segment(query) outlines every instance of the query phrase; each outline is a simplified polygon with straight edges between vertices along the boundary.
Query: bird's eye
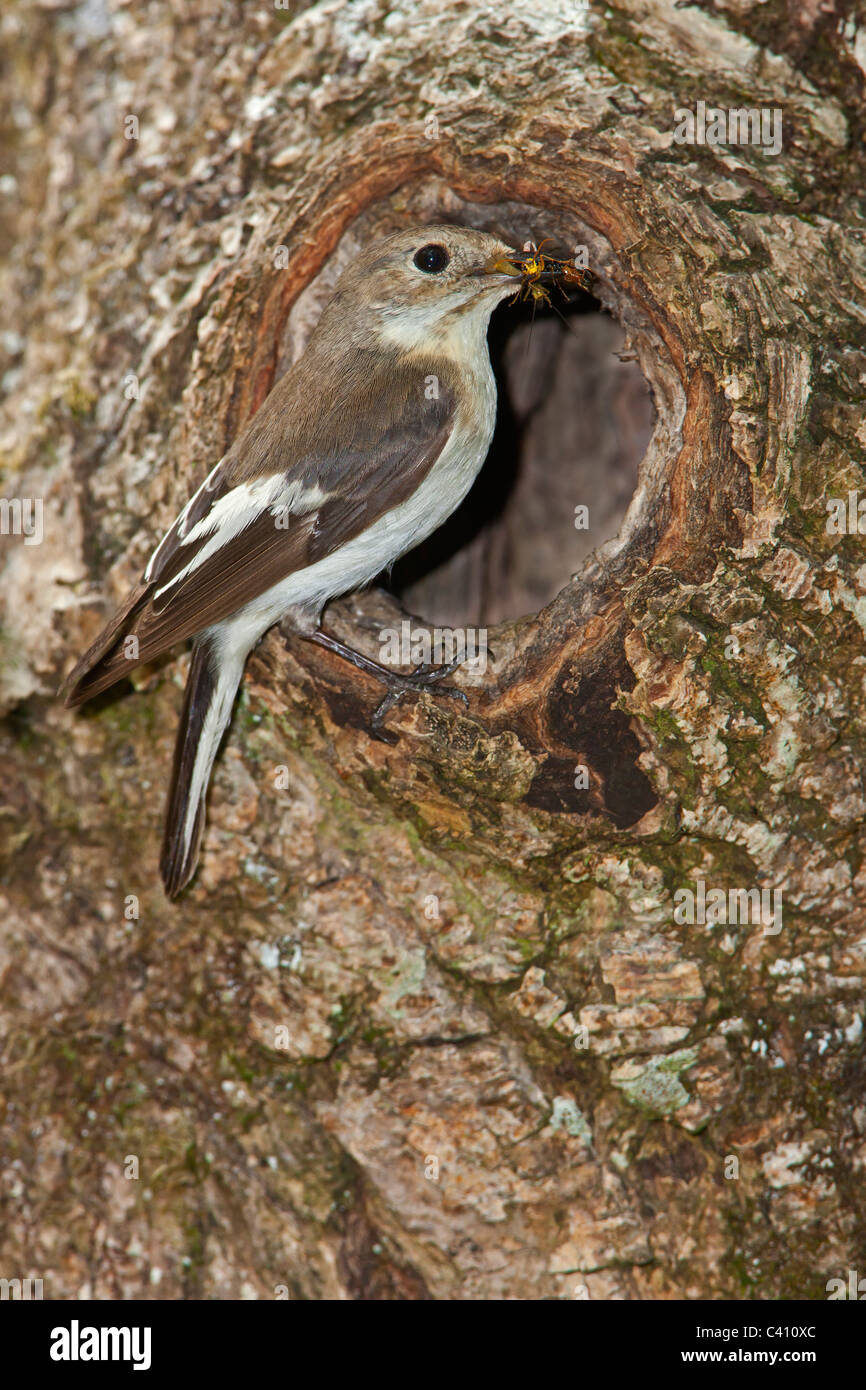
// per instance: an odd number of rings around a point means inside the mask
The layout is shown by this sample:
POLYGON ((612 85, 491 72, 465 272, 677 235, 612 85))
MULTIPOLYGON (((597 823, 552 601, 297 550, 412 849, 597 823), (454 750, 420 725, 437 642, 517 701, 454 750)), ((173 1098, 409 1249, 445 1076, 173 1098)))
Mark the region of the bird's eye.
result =
POLYGON ((426 273, 433 274, 443 271, 449 263, 450 256, 446 248, 440 244, 428 244, 418 250, 413 259, 414 265, 420 270, 426 273))

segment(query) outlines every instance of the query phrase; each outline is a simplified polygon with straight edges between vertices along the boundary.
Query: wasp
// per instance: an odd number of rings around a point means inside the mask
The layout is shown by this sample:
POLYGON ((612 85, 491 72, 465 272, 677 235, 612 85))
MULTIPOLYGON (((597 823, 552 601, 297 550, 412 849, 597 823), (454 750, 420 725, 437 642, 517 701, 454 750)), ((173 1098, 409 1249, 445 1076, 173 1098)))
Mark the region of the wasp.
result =
POLYGON ((572 260, 563 259, 543 253, 543 248, 550 239, 546 239, 536 247, 531 242, 525 256, 518 261, 524 277, 518 297, 531 298, 535 302, 551 303, 547 285, 572 285, 582 290, 588 290, 593 278, 590 272, 576 267, 572 260))
POLYGON ((522 299, 531 299, 536 304, 540 302, 551 306, 548 286, 572 285, 584 291, 589 289, 594 278, 591 272, 576 267, 572 260, 554 257, 543 252, 543 247, 549 242, 549 237, 536 246, 532 243, 528 244, 524 255, 517 255, 499 262, 499 267, 509 274, 521 273, 522 280, 512 303, 522 299))

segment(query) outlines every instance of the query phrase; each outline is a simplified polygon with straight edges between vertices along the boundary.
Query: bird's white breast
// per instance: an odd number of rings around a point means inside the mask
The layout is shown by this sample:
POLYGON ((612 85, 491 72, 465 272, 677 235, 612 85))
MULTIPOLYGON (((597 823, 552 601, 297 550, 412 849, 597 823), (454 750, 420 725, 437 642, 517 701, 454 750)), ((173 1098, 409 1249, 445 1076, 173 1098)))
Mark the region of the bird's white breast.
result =
POLYGON ((486 317, 481 325, 471 322, 475 315, 466 315, 460 328, 465 336, 456 353, 467 389, 460 394, 451 433, 436 462, 414 493, 375 521, 373 525, 309 567, 288 576, 245 607, 235 618, 247 633, 258 628, 258 636, 293 608, 317 613, 332 598, 362 586, 435 531, 462 503, 484 463, 494 430, 496 411, 496 388, 486 344, 486 317))

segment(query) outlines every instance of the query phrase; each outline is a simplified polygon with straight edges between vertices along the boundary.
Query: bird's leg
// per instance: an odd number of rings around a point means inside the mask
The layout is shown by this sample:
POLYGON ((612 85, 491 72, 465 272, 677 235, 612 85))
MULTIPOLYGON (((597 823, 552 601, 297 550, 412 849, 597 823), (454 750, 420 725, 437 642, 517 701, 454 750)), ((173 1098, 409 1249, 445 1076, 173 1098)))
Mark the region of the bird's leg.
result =
POLYGON ((300 635, 333 652, 359 669, 373 676, 387 687, 387 693, 372 717, 371 726, 375 734, 380 737, 385 716, 408 694, 426 691, 457 699, 468 705, 467 696, 461 691, 448 686, 435 689, 440 681, 450 675, 462 664, 465 658, 459 657, 446 664, 437 666, 422 663, 410 673, 405 675, 393 671, 347 646, 321 629, 300 635))

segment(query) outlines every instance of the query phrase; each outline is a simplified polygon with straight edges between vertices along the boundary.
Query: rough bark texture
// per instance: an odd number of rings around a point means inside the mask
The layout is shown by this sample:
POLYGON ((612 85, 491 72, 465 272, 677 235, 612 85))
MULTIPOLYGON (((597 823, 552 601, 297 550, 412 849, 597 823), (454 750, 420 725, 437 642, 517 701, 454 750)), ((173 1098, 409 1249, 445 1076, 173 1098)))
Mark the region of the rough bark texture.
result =
MULTIPOLYGON (((3 1226, 2 1273, 44 1278, 46 1297, 815 1298, 866 1254, 862 999, 866 954, 864 811, 866 564, 860 535, 828 535, 826 499, 866 489, 862 105, 866 34, 845 4, 730 3, 684 8, 653 0, 604 5, 362 0, 288 11, 230 0, 19 4, 2 14, 3 497, 44 498, 43 544, 3 536, 3 1226), (530 348, 497 317, 504 420, 479 501, 398 592, 418 621, 491 621, 489 670, 459 675, 470 709, 423 697, 389 716, 395 744, 372 741, 366 724, 380 692, 329 656, 273 631, 255 654, 213 792, 202 872, 180 904, 166 905, 155 873, 162 803, 186 657, 147 672, 82 718, 53 701, 57 680, 141 570, 156 539, 301 347, 339 268, 368 236, 430 218, 589 246, 602 315, 568 313, 573 338, 545 316, 530 348), (674 107, 781 107, 784 149, 673 144, 674 107), (713 888, 782 891, 776 924, 679 922, 675 894, 713 888), (597 365, 620 342, 637 360, 655 403, 651 440, 641 378, 597 365), (572 518, 587 503, 596 554, 580 568, 572 518)), ((404 617, 398 598, 378 590, 332 606, 331 629, 378 656, 378 632, 404 617)))

